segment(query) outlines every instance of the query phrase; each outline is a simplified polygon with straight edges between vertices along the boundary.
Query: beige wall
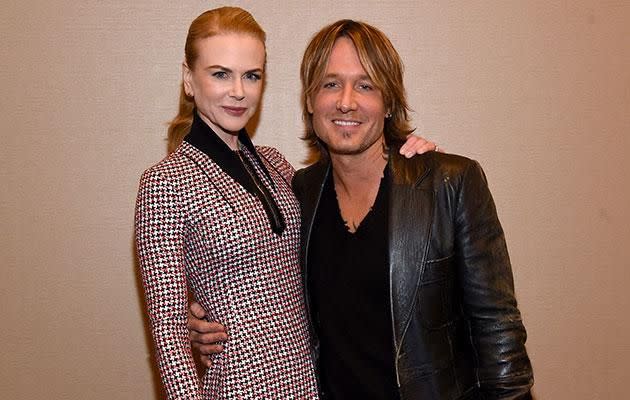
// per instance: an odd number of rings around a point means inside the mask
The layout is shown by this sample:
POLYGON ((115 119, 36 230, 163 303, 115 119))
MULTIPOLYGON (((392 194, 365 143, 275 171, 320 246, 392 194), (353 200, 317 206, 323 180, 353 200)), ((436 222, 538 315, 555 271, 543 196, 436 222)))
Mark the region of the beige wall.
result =
MULTIPOLYGON (((390 35, 407 64, 406 80, 418 130, 450 151, 478 159, 486 169, 507 235, 513 262, 518 296, 529 334, 528 346, 536 372, 535 391, 538 399, 624 399, 630 363, 630 210, 630 158, 630 4, 626 1, 354 1, 241 1, 268 31, 269 74, 263 112, 254 141, 276 146, 298 167, 306 152, 297 137, 301 130, 298 103, 298 62, 308 37, 324 24, 345 16, 363 19, 377 25, 390 35)), ((58 1, 14 2, 3 5, 0 20, 1 228, 1 260, 0 397, 8 399, 154 399, 157 393, 132 248, 134 201, 140 172, 165 154, 165 122, 175 114, 183 43, 188 24, 200 12, 219 3, 195 1, 58 1)))

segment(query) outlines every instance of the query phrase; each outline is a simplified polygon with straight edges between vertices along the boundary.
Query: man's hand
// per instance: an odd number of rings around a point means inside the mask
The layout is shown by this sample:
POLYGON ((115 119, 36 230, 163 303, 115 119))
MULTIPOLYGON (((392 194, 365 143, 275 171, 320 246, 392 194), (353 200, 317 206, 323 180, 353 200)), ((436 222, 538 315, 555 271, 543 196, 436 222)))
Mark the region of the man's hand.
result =
POLYGON ((408 135, 405 143, 400 147, 399 153, 407 158, 430 151, 435 151, 444 152, 438 145, 419 136, 412 134, 408 135))
POLYGON ((190 311, 188 317, 188 322, 189 336, 191 341, 192 347, 200 353, 200 360, 207 368, 212 364, 211 359, 211 355, 219 353, 223 351, 223 346, 220 342, 225 342, 228 338, 225 327, 219 323, 215 322, 209 322, 204 319, 206 312, 198 303, 193 302, 190 307, 190 311))

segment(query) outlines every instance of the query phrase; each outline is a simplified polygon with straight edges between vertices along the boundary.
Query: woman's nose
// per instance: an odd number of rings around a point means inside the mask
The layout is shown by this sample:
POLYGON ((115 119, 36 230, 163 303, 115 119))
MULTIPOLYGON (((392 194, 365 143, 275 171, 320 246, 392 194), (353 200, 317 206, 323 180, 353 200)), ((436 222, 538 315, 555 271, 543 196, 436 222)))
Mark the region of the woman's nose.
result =
POLYGON ((233 81, 233 82, 229 95, 239 101, 244 99, 245 95, 244 96, 243 84, 241 80, 237 79, 233 81))

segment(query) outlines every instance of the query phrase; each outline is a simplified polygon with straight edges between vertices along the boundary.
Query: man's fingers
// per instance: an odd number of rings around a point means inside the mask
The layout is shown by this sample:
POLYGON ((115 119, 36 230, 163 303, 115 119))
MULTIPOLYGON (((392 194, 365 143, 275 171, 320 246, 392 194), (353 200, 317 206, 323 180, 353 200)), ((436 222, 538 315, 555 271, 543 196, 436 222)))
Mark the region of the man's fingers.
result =
POLYGON ((199 352, 201 356, 211 356, 211 355, 220 353, 224 350, 224 346, 220 344, 209 344, 205 345, 199 345, 195 346, 195 349, 199 352))
POLYGON ((211 357, 206 355, 200 355, 199 358, 203 365, 208 368, 212 365, 211 357))
POLYGON ((192 343, 193 347, 198 348, 204 345, 211 345, 226 341, 229 338, 225 332, 201 333, 193 330, 189 332, 189 337, 192 343))
POLYGON ((197 352, 199 359, 204 366, 208 368, 212 365, 212 356, 219 353, 223 351, 224 349, 223 345, 218 344, 206 345, 201 345, 193 343, 193 346, 197 352))
POLYGON ((204 345, 197 348, 199 359, 204 366, 208 368, 212 365, 212 355, 217 354, 223 351, 224 349, 222 345, 217 344, 215 345, 204 345))
POLYGON ((225 327, 221 324, 217 322, 210 322, 201 319, 197 319, 193 317, 188 319, 188 329, 196 331, 200 333, 213 333, 226 332, 225 327))
POLYGON ((190 310, 193 316, 199 319, 201 319, 205 317, 205 311, 201 305, 196 302, 193 302, 190 306, 190 310))

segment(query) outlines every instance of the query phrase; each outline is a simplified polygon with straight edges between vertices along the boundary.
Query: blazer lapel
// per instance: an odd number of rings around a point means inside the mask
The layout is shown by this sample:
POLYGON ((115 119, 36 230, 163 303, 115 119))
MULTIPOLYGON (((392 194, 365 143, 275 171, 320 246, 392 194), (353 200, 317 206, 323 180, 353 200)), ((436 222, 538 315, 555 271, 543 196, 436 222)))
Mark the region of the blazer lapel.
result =
POLYGON ((182 150, 185 156, 194 162, 197 166, 202 174, 206 176, 210 185, 216 190, 225 201, 227 206, 235 213, 241 212, 248 207, 253 207, 257 198, 249 192, 229 175, 216 163, 206 154, 192 145, 184 142, 182 150))

